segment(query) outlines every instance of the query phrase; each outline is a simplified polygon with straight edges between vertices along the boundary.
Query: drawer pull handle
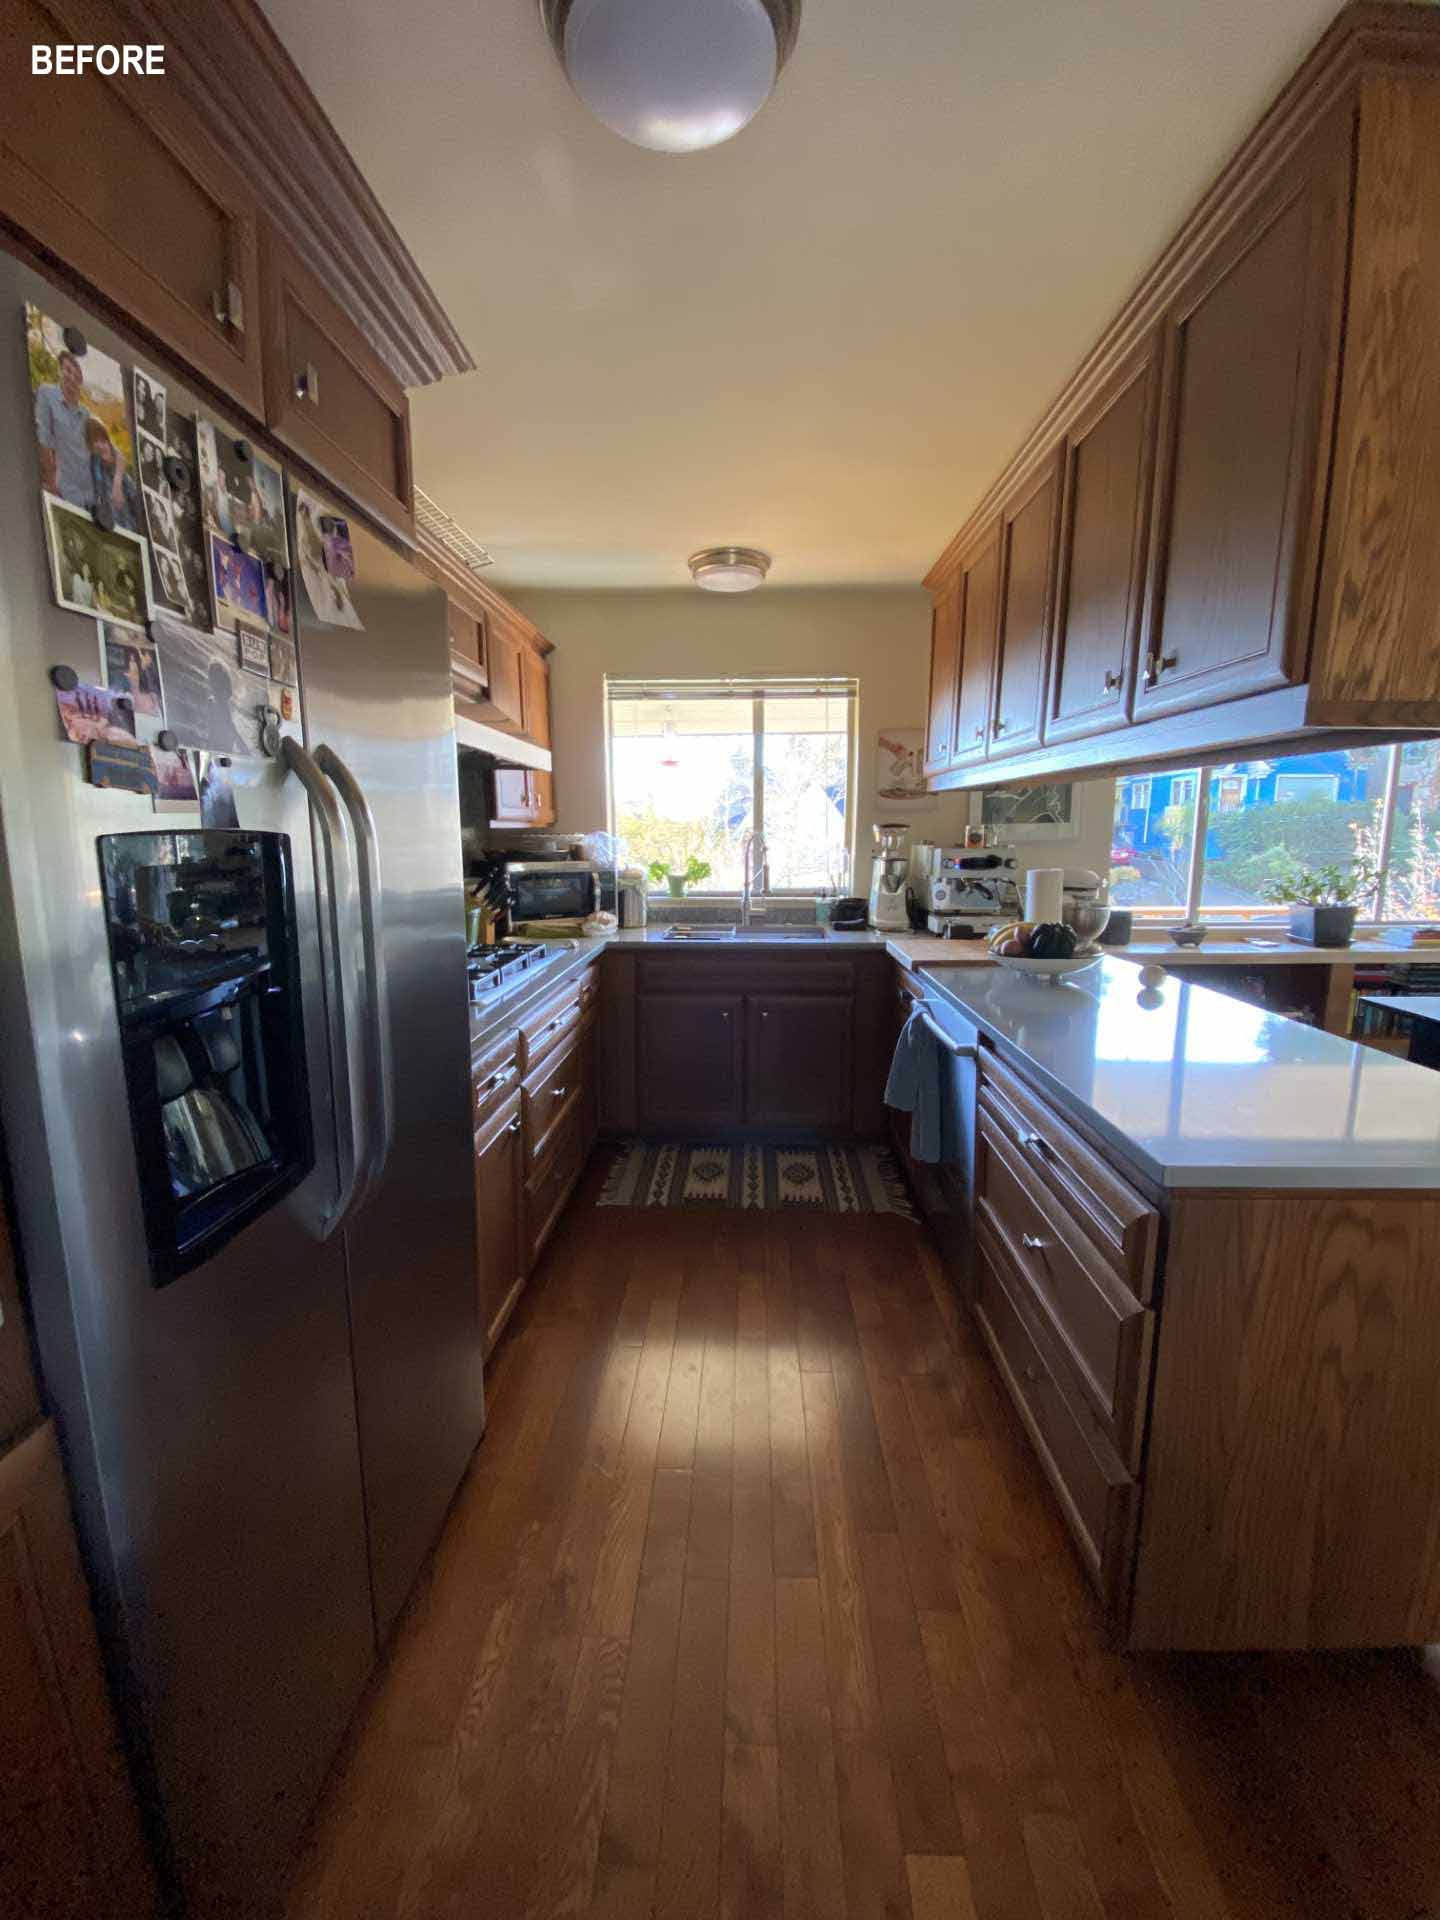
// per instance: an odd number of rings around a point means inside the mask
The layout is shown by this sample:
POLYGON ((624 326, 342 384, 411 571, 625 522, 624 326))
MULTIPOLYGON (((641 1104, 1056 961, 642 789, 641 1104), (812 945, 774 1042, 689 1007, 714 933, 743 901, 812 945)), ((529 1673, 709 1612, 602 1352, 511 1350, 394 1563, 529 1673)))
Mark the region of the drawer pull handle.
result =
POLYGON ((1121 675, 1112 669, 1106 669, 1104 675, 1104 691, 1109 692, 1118 690, 1121 684, 1121 675))
POLYGON ((552 1098, 557 1100, 563 1099, 568 1091, 567 1087, 563 1086, 557 1086, 552 1088, 552 1098))
POLYGON ((1039 1384, 1041 1376, 1038 1369, 1033 1363, 1024 1362, 1021 1368, 1022 1374, 1026 1381, 1033 1385, 1039 1384))
POLYGON ((512 1134, 517 1134, 521 1131, 522 1121, 518 1115, 508 1125, 506 1131, 512 1134))
POLYGON ((1049 1150, 1048 1142, 1037 1132, 1031 1131, 1020 1135, 1020 1145, 1038 1154, 1047 1154, 1049 1150))
POLYGON ((1022 1244, 1027 1249, 1035 1251, 1043 1251, 1049 1243, 1040 1236, 1026 1232, 1022 1234, 1022 1244))
POLYGON ((296 372, 294 379, 294 391, 296 399, 305 400, 318 407, 319 403, 319 384, 318 371, 312 363, 307 363, 304 368, 296 372))

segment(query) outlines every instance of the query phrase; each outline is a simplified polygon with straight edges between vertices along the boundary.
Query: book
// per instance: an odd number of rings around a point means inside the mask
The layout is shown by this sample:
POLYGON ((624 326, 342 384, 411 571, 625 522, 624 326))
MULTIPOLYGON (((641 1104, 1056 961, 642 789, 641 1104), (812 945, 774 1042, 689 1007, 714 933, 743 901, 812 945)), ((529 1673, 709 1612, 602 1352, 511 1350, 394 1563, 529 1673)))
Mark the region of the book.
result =
POLYGON ((1429 925, 1413 927, 1391 927, 1380 930, 1377 937, 1383 943, 1400 948, 1440 946, 1440 926, 1429 925))

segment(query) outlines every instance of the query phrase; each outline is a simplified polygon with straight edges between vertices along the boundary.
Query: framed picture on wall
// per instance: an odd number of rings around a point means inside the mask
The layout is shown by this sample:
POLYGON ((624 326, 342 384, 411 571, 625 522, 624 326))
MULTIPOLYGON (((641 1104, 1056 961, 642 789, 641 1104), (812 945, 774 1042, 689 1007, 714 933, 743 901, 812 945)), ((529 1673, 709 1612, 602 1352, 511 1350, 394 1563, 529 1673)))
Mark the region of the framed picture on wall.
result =
POLYGON ((972 823, 983 824, 989 829, 1002 831, 1015 841, 1075 839, 1079 833, 1073 784, 1069 783, 1051 783, 1012 789, 993 789, 976 796, 972 804, 972 823))

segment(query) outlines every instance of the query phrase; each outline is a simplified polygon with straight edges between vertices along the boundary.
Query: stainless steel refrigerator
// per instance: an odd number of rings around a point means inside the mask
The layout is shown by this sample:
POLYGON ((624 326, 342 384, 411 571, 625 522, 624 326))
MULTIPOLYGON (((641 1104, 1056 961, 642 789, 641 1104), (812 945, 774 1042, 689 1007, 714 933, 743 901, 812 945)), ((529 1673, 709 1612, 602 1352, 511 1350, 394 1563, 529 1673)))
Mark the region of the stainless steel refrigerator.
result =
MULTIPOLYGON (((460 830, 444 595, 351 518, 361 632, 317 624, 297 592, 300 713, 276 757, 235 762, 239 825, 289 836, 313 1170, 210 1258, 157 1287, 150 1265, 97 867, 97 837, 188 824, 154 815, 148 797, 87 785, 80 750, 61 736, 49 669, 60 663, 96 679, 96 625, 53 604, 42 532, 21 309, 27 298, 125 364, 165 369, 11 256, 0 253, 0 313, 10 312, 10 349, 0 354, 0 1102, 45 1387, 58 1422, 128 1745, 158 1849, 191 1912, 248 1912, 276 1883, 373 1663, 435 1535, 484 1423, 476 1288, 460 830)), ((170 406, 231 422, 168 379, 170 406)))

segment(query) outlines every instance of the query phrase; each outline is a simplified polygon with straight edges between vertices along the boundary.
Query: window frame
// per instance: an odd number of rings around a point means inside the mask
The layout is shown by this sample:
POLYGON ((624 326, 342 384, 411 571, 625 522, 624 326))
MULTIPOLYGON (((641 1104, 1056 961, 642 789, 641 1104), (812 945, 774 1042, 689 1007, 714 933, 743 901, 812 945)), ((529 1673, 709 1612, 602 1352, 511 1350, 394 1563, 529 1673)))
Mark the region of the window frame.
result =
MULTIPOLYGON (((1213 759, 1179 768, 1178 772, 1198 774, 1194 826, 1184 903, 1175 905, 1139 905, 1127 908, 1137 926, 1200 920, 1215 930, 1284 924, 1289 909, 1271 903, 1206 909, 1202 903, 1205 867, 1205 842, 1208 837, 1212 776, 1231 764, 1230 760, 1213 759)), ((1379 818, 1379 864, 1383 873, 1372 915, 1357 920, 1357 927, 1376 928, 1418 924, 1413 920, 1385 918, 1389 860, 1398 810, 1400 765, 1405 743, 1375 743, 1386 752, 1379 818)), ((1128 775, 1122 772, 1116 780, 1150 780, 1152 773, 1128 775)), ((1314 775, 1319 780, 1334 776, 1314 775)))
MULTIPOLYGON (((765 835, 765 705, 768 700, 827 698, 845 703, 845 834, 840 848, 846 876, 854 876, 858 828, 855 809, 859 790, 858 737, 859 680, 853 676, 754 675, 684 679, 606 675, 602 685, 605 742, 607 829, 613 836, 616 831, 612 706, 629 698, 700 699, 722 695, 740 700, 749 692, 752 759, 751 833, 765 835)), ((824 897, 824 888, 784 888, 768 884, 772 861, 767 840, 766 891, 755 899, 806 901, 824 897)), ((742 894, 734 890, 691 887, 685 897, 694 901, 718 903, 740 901, 742 894)), ((650 884, 647 873, 647 893, 656 898, 668 897, 650 884)))

